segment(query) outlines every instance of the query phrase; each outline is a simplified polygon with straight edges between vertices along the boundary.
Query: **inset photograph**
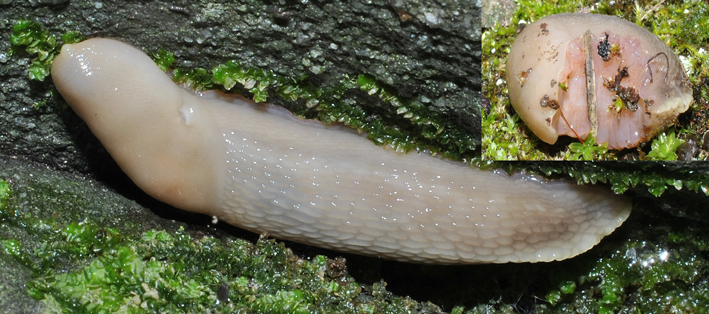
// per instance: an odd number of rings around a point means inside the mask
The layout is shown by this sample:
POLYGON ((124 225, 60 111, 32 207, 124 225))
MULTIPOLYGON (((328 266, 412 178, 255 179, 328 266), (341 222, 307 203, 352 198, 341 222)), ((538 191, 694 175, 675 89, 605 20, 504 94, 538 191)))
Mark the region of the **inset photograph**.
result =
POLYGON ((607 1, 578 3, 570 1, 542 2, 500 0, 485 2, 483 10, 482 57, 483 88, 482 157, 487 160, 706 160, 709 156, 709 135, 707 122, 709 86, 707 42, 709 35, 709 23, 698 7, 706 4, 689 2, 649 4, 607 1))

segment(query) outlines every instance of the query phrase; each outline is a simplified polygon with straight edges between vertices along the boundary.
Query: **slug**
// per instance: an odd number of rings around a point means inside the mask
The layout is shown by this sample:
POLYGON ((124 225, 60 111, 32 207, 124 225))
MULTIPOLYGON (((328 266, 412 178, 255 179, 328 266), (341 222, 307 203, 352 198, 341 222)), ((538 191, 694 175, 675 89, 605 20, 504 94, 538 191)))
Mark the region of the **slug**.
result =
POLYGON ((693 102, 691 84, 681 62, 669 47, 655 35, 637 25, 613 16, 573 13, 566 13, 548 16, 526 26, 517 36, 508 55, 506 74, 511 104, 528 127, 544 142, 554 144, 560 134, 584 139, 592 132, 598 144, 607 143, 610 149, 630 148, 648 140, 674 122, 679 114, 685 112, 693 102))
POLYGON ((618 226, 628 217, 631 205, 628 199, 597 187, 539 180, 532 177, 516 179, 470 167, 464 164, 415 153, 403 154, 377 147, 359 134, 325 127, 321 124, 272 113, 266 106, 239 98, 226 102, 222 96, 201 97, 178 86, 141 50, 119 41, 98 38, 63 46, 52 66, 52 77, 58 91, 89 127, 122 169, 140 188, 157 199, 181 209, 203 213, 248 230, 315 246, 402 261, 439 264, 529 262, 560 260, 585 252, 618 226))

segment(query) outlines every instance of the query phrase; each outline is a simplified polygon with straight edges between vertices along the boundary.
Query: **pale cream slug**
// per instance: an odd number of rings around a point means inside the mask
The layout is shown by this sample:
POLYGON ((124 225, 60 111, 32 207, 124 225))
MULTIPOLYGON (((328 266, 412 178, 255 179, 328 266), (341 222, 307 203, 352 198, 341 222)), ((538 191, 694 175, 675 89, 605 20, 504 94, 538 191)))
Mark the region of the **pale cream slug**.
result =
POLYGON ((669 47, 655 35, 633 23, 611 16, 592 14, 566 13, 547 16, 523 28, 512 45, 508 58, 506 72, 510 101, 516 111, 533 132, 544 142, 553 144, 561 134, 584 139, 592 132, 598 144, 607 143, 609 148, 618 149, 633 147, 649 139, 675 121, 678 115, 686 111, 693 102, 691 83, 679 59, 669 47))
POLYGON ((236 104, 198 96, 179 87, 140 50, 124 43, 108 39, 91 39, 80 43, 64 46, 52 65, 52 76, 57 89, 103 144, 127 175, 142 189, 155 198, 179 208, 211 215, 247 230, 321 247, 403 261, 446 264, 461 263, 553 261, 571 257, 586 251, 621 224, 629 214, 631 201, 601 188, 556 182, 546 183, 531 179, 515 179, 418 153, 403 154, 376 146, 360 135, 269 113, 263 106, 244 100, 236 104))

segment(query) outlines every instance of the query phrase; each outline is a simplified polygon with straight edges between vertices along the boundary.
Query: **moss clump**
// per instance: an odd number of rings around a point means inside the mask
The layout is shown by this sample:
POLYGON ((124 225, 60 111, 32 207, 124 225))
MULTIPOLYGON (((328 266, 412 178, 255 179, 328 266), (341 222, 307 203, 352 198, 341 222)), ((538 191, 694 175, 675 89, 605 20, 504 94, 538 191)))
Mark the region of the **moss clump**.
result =
MULTIPOLYGON (((29 79, 32 80, 43 81, 50 73, 51 63, 58 53, 61 47, 65 43, 74 43, 80 41, 82 38, 78 32, 67 32, 60 36, 61 40, 58 40, 56 35, 51 33, 40 24, 36 22, 28 20, 21 20, 14 24, 12 33, 10 40, 13 46, 19 49, 22 48, 27 53, 31 55, 37 55, 31 61, 28 71, 29 79)), ((10 53, 17 53, 16 48, 10 53)))
MULTIPOLYGON (((132 231, 121 231, 125 226, 107 227, 99 225, 100 216, 89 216, 81 222, 69 222, 53 220, 51 211, 41 211, 38 217, 33 217, 34 204, 28 205, 26 200, 16 202, 6 181, 0 180, 0 220, 3 224, 3 237, 0 241, 0 255, 10 256, 28 271, 32 278, 26 285, 28 293, 48 307, 58 312, 87 313, 142 313, 146 311, 168 313, 348 313, 379 312, 400 313, 422 309, 422 305, 408 298, 397 297, 386 291, 384 282, 364 287, 348 275, 343 260, 332 260, 320 255, 304 260, 294 255, 291 250, 271 239, 261 238, 255 243, 227 236, 221 239, 210 236, 193 236, 182 228, 175 231, 151 229, 134 236, 132 231), (8 231, 19 228, 25 233, 21 238, 8 237, 8 231), (36 224, 37 220, 45 222, 40 226, 36 224)), ((38 193, 39 189, 22 186, 23 199, 26 192, 38 193)))
POLYGON ((651 145, 652 149, 647 155, 647 159, 652 160, 677 160, 676 150, 684 141, 676 137, 674 132, 670 132, 668 135, 664 133, 659 136, 653 140, 651 145))
MULTIPOLYGON (((708 120, 709 107, 705 96, 709 95, 709 73, 707 67, 708 54, 704 47, 709 37, 709 23, 702 12, 709 10, 709 5, 704 1, 688 1, 658 4, 641 1, 632 2, 628 1, 574 1, 562 0, 547 2, 519 0, 518 8, 509 27, 502 27, 498 24, 483 32, 482 40, 483 60, 483 94, 491 101, 492 109, 489 114, 483 114, 483 133, 482 150, 483 158, 489 160, 549 160, 582 158, 588 160, 612 160, 631 155, 636 159, 665 160, 675 160, 674 152, 666 151, 651 153, 652 144, 640 144, 640 149, 616 150, 603 150, 600 146, 594 147, 595 154, 581 153, 577 146, 566 143, 547 145, 536 138, 517 117, 510 105, 505 75, 506 58, 512 43, 516 36, 517 25, 522 21, 531 22, 548 15, 565 12, 574 12, 584 8, 593 13, 615 15, 638 24, 652 31, 679 55, 688 73, 693 86, 695 103, 688 112, 680 115, 677 129, 659 133, 666 138, 670 133, 681 134, 682 138, 697 135, 701 136, 708 131, 708 120)), ((708 155, 706 151, 700 150, 692 159, 706 159, 708 155)))
POLYGON ((332 280, 324 275, 327 270, 327 259, 319 255, 311 262, 301 261, 282 245, 265 239, 254 245, 242 240, 221 240, 210 237, 196 239, 183 232, 147 231, 138 239, 127 239, 115 230, 99 227, 90 223, 76 223, 68 226, 57 235, 59 239, 49 239, 33 248, 31 258, 46 266, 34 271, 39 275, 27 285, 30 295, 38 299, 57 303, 64 311, 110 313, 149 310, 174 313, 205 312, 209 311, 234 312, 242 311, 282 313, 309 313, 315 311, 331 312, 338 310, 320 302, 345 301, 362 291, 352 280, 332 280), (46 267, 57 253, 74 262, 87 259, 88 265, 68 272, 62 272, 53 267, 46 267), (226 298, 219 299, 218 291, 224 284, 226 288, 226 298), (92 250, 88 252, 72 248, 82 248, 92 250))
POLYGON ((4 211, 8 208, 8 204, 9 200, 12 195, 10 187, 6 180, 0 180, 0 216, 5 215, 4 211))
POLYGON ((588 136, 584 142, 576 142, 569 144, 568 156, 563 159, 570 160, 585 160, 608 159, 613 159, 612 156, 603 158, 605 157, 603 156, 609 154, 606 142, 601 145, 596 145, 595 138, 591 132, 588 136))
POLYGON ((247 90, 253 94, 254 101, 263 102, 267 100, 268 94, 267 88, 271 85, 277 83, 277 78, 272 72, 268 71, 252 69, 243 69, 235 60, 219 65, 212 70, 214 83, 222 86, 227 90, 231 90, 238 82, 247 90))

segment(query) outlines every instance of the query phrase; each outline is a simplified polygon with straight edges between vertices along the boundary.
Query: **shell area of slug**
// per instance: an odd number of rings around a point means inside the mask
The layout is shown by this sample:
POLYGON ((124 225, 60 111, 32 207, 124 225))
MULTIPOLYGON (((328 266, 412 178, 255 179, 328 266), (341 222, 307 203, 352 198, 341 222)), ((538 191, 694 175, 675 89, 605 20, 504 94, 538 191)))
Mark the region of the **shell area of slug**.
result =
POLYGON ((554 144, 560 134, 584 139, 591 133, 595 134, 597 144, 607 143, 610 149, 630 148, 647 141, 676 120, 677 116, 687 110, 692 102, 691 84, 679 59, 658 37, 641 27, 616 17, 591 14, 566 13, 549 16, 530 24, 521 31, 511 48, 507 63, 507 79, 511 104, 523 120, 538 137, 548 144, 554 144))

